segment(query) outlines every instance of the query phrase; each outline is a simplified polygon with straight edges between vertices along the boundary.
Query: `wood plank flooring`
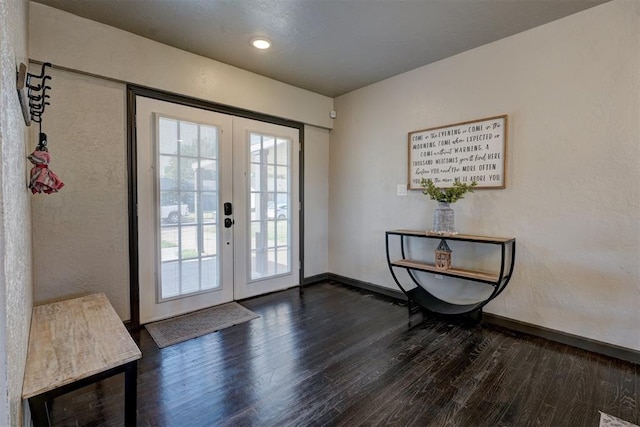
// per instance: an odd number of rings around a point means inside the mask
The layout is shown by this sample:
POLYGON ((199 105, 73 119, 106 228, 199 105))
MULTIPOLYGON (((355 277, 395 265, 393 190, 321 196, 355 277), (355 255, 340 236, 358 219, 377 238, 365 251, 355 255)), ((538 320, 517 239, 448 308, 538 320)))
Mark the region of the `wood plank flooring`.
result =
MULTIPOLYGON (((160 350, 144 329, 133 334, 144 355, 138 365, 138 426, 357 426, 387 425, 406 426, 590 426, 598 426, 599 410, 640 425, 640 366, 486 324, 479 325, 453 319, 431 318, 418 314, 408 317, 406 307, 387 298, 327 282, 306 288, 302 297, 295 289, 246 300, 241 303, 261 316, 256 320, 160 350)), ((119 426, 123 424, 123 377, 116 376, 55 399, 50 406, 53 426, 119 426)))

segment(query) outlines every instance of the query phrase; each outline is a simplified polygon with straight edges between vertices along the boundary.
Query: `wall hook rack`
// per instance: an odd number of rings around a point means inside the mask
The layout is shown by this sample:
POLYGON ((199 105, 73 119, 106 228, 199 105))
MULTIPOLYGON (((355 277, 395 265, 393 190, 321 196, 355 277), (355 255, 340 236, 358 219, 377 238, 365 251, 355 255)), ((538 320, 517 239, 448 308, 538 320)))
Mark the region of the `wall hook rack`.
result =
POLYGON ((39 124, 38 144, 35 150, 27 157, 33 165, 30 174, 28 187, 33 194, 40 193, 50 194, 57 192, 65 185, 56 174, 49 169, 50 155, 47 145, 47 135, 42 132, 42 126, 43 116, 50 97, 46 92, 52 88, 47 83, 53 78, 47 74, 47 67, 52 67, 51 63, 42 63, 40 74, 27 73, 27 66, 21 62, 17 71, 17 89, 25 124, 29 127, 32 121, 39 124))
POLYGON ((50 98, 47 92, 51 87, 46 82, 52 80, 52 77, 46 74, 48 67, 52 67, 52 63, 42 63, 40 73, 34 74, 27 72, 27 67, 24 63, 20 63, 17 73, 17 90, 25 123, 28 127, 32 121, 38 123, 41 131, 42 116, 45 110, 46 106, 51 104, 46 100, 50 98))

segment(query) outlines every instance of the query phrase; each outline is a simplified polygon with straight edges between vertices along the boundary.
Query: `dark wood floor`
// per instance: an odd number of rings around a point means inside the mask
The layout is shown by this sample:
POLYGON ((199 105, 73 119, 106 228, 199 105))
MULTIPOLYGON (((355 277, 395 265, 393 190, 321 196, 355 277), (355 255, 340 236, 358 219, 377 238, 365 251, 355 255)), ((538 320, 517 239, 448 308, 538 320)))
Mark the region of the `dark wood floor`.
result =
MULTIPOLYGON (((453 320, 424 318, 420 313, 409 318, 405 307, 383 297, 324 282, 307 288, 302 296, 294 289, 241 302, 260 315, 259 319, 161 350, 157 348, 145 329, 135 334, 143 355, 138 368, 138 424, 142 426, 353 426, 357 425, 438 426, 598 426, 599 410, 640 425, 640 366, 486 324, 475 325, 453 320)), ((118 426, 123 424, 123 377, 117 376, 55 399, 51 407, 53 425, 118 426)))

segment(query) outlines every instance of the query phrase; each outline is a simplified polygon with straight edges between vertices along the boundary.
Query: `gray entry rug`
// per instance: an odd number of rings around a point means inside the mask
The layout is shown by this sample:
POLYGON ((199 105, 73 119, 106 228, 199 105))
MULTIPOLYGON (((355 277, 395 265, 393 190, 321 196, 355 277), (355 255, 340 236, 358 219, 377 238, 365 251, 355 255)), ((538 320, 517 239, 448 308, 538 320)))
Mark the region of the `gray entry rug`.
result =
POLYGON ((233 302, 221 305, 152 323, 144 325, 158 346, 162 348, 185 341, 257 318, 261 317, 237 303, 233 302))
POLYGON ((601 417, 599 426, 602 427, 639 427, 636 425, 631 423, 610 415, 600 412, 601 417))

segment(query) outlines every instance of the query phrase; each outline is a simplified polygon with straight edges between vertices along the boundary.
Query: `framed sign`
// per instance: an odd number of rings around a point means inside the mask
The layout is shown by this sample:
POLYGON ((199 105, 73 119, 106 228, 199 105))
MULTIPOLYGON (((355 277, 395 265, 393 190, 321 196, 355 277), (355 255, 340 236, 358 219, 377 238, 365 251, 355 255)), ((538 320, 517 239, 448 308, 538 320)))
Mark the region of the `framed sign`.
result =
POLYGON ((477 188, 506 188, 506 163, 508 115, 504 115, 416 131, 408 133, 409 189, 413 190, 422 189, 420 185, 422 178, 431 179, 437 187, 443 188, 450 187, 458 180, 463 183, 477 182, 477 188))

